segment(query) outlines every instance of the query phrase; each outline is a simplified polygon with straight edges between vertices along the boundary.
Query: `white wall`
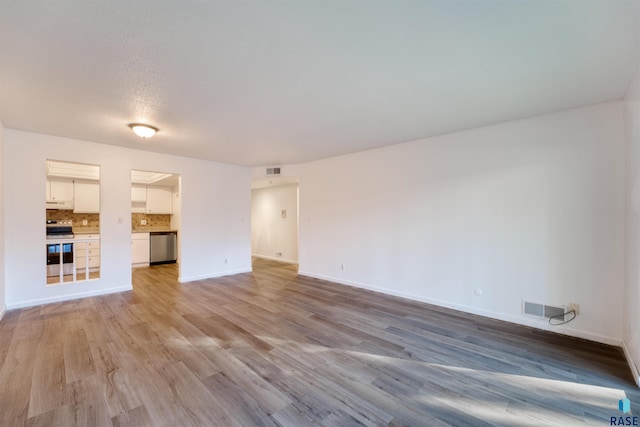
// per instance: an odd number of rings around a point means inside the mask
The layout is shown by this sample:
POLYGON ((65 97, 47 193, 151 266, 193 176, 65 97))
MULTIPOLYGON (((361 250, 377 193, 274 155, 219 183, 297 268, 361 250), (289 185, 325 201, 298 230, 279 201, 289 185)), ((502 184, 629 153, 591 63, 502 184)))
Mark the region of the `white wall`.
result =
POLYGON ((300 191, 300 273, 520 323, 614 344, 621 344, 624 255, 625 155, 622 103, 615 102, 491 126, 299 165, 300 191), (564 327, 555 327, 521 315, 521 300, 555 304, 580 303, 582 315, 564 327))
POLYGON ((180 280, 185 281, 250 270, 250 169, 199 160, 140 151, 64 138, 8 129, 5 133, 5 196, 6 216, 5 245, 12 250, 6 252, 6 301, 9 308, 27 306, 46 302, 131 289, 131 254, 130 175, 131 169, 150 170, 180 174, 182 179, 182 207, 180 280), (98 164, 101 168, 101 278, 97 281, 51 287, 45 286, 45 159, 51 159, 98 164))
POLYGON ((6 308, 5 271, 5 210, 7 206, 4 199, 4 182, 5 184, 4 175, 5 170, 4 161, 4 141, 5 129, 1 120, 0 122, 0 320, 3 316, 6 308))
POLYGON ((181 235, 179 231, 182 220, 181 209, 182 211, 182 203, 181 198, 180 183, 172 188, 172 213, 170 226, 172 230, 178 230, 178 245, 177 262, 180 263, 180 243, 181 235))
POLYGON ((640 68, 634 76, 625 98, 625 122, 627 141, 627 261, 627 278, 624 293, 624 322, 623 331, 625 352, 632 368, 636 381, 640 386, 640 374, 637 370, 640 366, 640 308, 640 68))
POLYGON ((290 262, 298 262, 298 184, 292 184, 252 190, 251 220, 252 234, 252 255, 260 257, 290 262), (281 211, 286 208, 286 218, 282 218, 281 211), (282 252, 281 256, 276 254, 282 252))

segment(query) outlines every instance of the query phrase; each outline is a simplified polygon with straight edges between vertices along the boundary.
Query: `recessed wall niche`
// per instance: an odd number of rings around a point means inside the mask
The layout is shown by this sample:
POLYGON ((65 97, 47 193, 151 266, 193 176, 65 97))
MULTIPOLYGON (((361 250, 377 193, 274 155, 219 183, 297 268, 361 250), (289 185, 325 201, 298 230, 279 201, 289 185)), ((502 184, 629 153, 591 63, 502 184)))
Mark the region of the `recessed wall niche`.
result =
POLYGON ((76 283, 99 279, 100 275, 100 167, 95 165, 55 160, 46 160, 46 198, 45 202, 46 216, 46 286, 76 283))

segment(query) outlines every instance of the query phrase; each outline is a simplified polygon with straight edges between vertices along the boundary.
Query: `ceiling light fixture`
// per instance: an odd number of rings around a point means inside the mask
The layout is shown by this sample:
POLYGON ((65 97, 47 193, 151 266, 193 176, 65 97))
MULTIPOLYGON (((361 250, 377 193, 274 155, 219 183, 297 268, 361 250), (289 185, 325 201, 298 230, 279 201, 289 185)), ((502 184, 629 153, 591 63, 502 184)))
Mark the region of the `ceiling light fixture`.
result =
POLYGON ((132 123, 128 125, 136 135, 146 139, 151 137, 155 135, 155 134, 159 129, 155 127, 148 125, 137 123, 132 123))

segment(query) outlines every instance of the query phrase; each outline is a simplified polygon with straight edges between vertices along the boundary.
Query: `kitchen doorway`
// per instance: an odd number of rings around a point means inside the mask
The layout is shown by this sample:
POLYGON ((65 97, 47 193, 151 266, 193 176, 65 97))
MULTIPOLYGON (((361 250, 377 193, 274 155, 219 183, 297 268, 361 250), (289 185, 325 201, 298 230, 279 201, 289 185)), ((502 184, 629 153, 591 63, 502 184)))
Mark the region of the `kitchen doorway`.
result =
POLYGON ((296 177, 266 177, 252 180, 251 211, 251 226, 252 258, 254 262, 258 260, 266 260, 297 265, 299 261, 298 256, 299 230, 299 183, 296 177))
POLYGON ((180 273, 180 230, 182 205, 181 200, 181 175, 169 173, 151 171, 131 170, 131 237, 132 269, 147 268, 149 272, 160 273, 166 277, 176 279, 180 273))

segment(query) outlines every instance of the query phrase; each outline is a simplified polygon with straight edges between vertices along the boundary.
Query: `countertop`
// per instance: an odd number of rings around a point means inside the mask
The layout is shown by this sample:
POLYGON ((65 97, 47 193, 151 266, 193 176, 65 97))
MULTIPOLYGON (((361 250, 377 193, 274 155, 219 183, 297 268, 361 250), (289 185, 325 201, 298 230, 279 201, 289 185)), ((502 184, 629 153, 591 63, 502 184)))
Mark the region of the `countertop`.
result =
MULTIPOLYGON (((91 234, 81 234, 75 233, 74 237, 68 238, 58 238, 46 239, 46 244, 57 244, 78 243, 81 241, 85 242, 87 241, 91 242, 92 241, 99 241, 99 238, 97 237, 89 239, 88 236, 91 234)), ((92 235, 97 236, 95 233, 92 235)))
POLYGON ((95 227, 96 228, 88 227, 84 227, 82 228, 74 228, 73 231, 74 235, 79 234, 99 234, 100 232, 99 228, 95 227))
POLYGON ((145 233, 164 232, 178 232, 178 230, 168 228, 164 228, 157 227, 144 230, 132 230, 132 233, 145 233))
MULTIPOLYGON (((164 227, 153 227, 148 229, 142 230, 139 229, 130 231, 133 233, 141 233, 164 232, 178 232, 178 230, 164 227)), ((94 228, 87 227, 83 228, 74 228, 73 231, 74 235, 93 234, 100 234, 99 228, 94 228)))

